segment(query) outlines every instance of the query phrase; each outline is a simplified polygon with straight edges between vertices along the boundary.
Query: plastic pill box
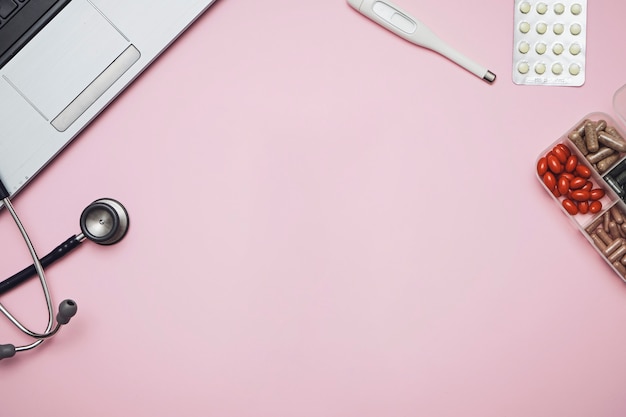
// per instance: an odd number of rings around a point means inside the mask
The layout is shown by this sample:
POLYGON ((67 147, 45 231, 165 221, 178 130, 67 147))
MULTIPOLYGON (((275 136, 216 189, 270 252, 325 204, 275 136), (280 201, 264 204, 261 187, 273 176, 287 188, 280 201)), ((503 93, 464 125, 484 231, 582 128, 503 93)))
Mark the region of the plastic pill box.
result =
POLYGON ((514 83, 525 85, 580 86, 585 83, 587 0, 515 0, 513 60, 512 76, 514 83))
POLYGON ((626 124, 626 85, 615 93, 613 102, 619 121, 604 112, 589 113, 574 124, 559 138, 540 153, 536 161, 536 176, 545 189, 597 252, 624 282, 626 282, 626 134, 623 128, 626 124))

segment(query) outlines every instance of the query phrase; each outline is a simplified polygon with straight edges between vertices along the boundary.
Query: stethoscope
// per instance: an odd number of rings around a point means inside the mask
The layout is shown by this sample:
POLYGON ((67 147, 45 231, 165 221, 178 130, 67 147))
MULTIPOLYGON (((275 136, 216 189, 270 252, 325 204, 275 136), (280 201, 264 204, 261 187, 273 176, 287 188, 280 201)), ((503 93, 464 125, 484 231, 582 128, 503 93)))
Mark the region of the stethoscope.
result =
POLYGON ((10 199, 10 195, 0 180, 0 200, 10 214, 17 226, 27 246, 34 264, 0 282, 0 294, 3 294, 22 283, 36 274, 39 278, 45 297, 48 313, 48 323, 43 333, 34 332, 25 326, 0 303, 0 312, 6 316, 18 329, 35 340, 29 344, 18 346, 11 344, 0 344, 0 360, 12 357, 17 353, 30 350, 40 345, 45 340, 55 335, 63 325, 67 324, 77 312, 77 305, 75 301, 70 299, 63 300, 60 304, 55 319, 52 301, 43 269, 61 258, 74 249, 87 239, 101 245, 111 245, 118 242, 125 236, 129 226, 129 219, 128 214, 124 206, 116 200, 109 198, 103 198, 93 202, 83 210, 80 219, 81 234, 72 236, 44 257, 39 259, 31 241, 14 209, 10 199))

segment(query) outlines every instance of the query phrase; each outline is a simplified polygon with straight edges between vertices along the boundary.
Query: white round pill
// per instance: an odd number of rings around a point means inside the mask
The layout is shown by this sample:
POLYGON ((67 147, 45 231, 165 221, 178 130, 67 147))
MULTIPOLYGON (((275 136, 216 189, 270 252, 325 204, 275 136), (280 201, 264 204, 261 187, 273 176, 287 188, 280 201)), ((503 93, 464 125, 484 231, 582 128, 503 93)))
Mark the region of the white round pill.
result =
POLYGON ((561 23, 555 23, 553 27, 553 30, 554 34, 559 35, 561 35, 564 31, 564 25, 561 23))
POLYGON ((555 43, 553 46, 552 50, 555 55, 560 55, 564 50, 564 48, 562 44, 560 43, 555 43))
POLYGON ((582 14, 582 7, 580 4, 576 3, 575 3, 571 6, 570 10, 573 15, 579 15, 581 12, 582 14))
POLYGON ((541 42, 536 44, 535 49, 536 52, 541 55, 545 53, 547 49, 547 47, 545 43, 544 43, 541 42))
POLYGON ((582 29, 581 25, 577 23, 575 23, 570 26, 570 33, 573 35, 578 35, 581 33, 582 29))
POLYGON ((579 74, 581 69, 581 68, 578 64, 574 63, 572 63, 569 67, 569 73, 574 76, 579 74))
POLYGON ((524 2, 520 4, 520 12, 526 14, 530 12, 531 8, 531 7, 530 3, 526 2, 524 2))
POLYGON ((545 3, 542 2, 537 4, 537 12, 542 15, 546 13, 548 9, 548 7, 546 3, 545 3))
POLYGON ((524 33, 528 33, 530 30, 530 24, 527 22, 521 22, 519 26, 519 28, 520 32, 524 33))
POLYGON ((539 22, 536 26, 536 29, 537 33, 541 34, 545 34, 547 30, 547 24, 543 22, 539 22))
POLYGON ((517 68, 519 73, 524 74, 528 73, 529 69, 529 64, 526 62, 520 62, 517 68))
POLYGON ((529 52, 530 48, 529 42, 523 41, 519 43, 518 48, 519 52, 523 54, 525 54, 529 52))
POLYGON ((569 48, 569 52, 573 55, 577 55, 581 52, 581 48, 579 44, 575 43, 573 43, 569 48))
POLYGON ((563 67, 562 64, 558 63, 554 63, 551 68, 552 73, 556 75, 560 75, 563 71, 563 67))
POLYGON ((556 3, 554 6, 554 10, 555 14, 560 15, 565 12, 565 6, 561 3, 556 3))
POLYGON ((546 69, 546 68, 545 64, 541 63, 537 63, 535 66, 535 71, 537 74, 541 74, 545 73, 546 69))

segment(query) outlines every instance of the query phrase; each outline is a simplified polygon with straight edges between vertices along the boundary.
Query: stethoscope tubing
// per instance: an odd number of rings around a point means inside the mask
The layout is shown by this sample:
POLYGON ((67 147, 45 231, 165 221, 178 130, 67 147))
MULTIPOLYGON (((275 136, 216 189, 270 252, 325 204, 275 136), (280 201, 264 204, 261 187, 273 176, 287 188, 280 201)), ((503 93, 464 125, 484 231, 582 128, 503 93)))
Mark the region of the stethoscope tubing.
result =
MULTIPOLYGON (((45 268, 49 266, 66 255, 79 246, 86 239, 82 233, 78 235, 74 235, 59 245, 53 250, 42 258, 40 260, 42 267, 45 268)), ((0 282, 0 295, 4 294, 20 285, 36 275, 37 271, 34 264, 31 265, 0 282)))

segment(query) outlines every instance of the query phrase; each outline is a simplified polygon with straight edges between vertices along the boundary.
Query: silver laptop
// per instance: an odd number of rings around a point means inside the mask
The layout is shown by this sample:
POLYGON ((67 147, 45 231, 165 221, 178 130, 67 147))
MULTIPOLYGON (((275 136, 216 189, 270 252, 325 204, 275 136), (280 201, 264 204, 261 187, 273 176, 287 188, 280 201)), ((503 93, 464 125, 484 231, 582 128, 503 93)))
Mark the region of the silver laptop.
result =
POLYGON ((216 0, 0 0, 0 179, 12 195, 17 193, 51 161, 69 143, 126 87, 198 17, 216 0))

